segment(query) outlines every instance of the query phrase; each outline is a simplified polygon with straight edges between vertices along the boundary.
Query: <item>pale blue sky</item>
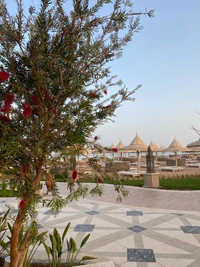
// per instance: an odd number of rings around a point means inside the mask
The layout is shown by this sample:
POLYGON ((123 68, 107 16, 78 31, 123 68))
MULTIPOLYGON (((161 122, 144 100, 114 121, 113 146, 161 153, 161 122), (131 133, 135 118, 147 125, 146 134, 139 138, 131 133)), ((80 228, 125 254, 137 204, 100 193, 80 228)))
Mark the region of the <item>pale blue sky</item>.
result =
MULTIPOLYGON (((142 84, 142 88, 135 93, 136 102, 126 102, 116 113, 115 123, 107 123, 97 129, 96 133, 100 136, 102 144, 109 146, 113 141, 116 146, 120 139, 126 146, 131 142, 137 132, 144 142, 148 144, 152 141, 158 145, 168 146, 172 141, 174 137, 184 146, 192 141, 196 141, 199 137, 191 128, 191 124, 200 129, 200 116, 196 113, 200 111, 199 99, 200 101, 200 92, 199 88, 200 82, 199 76, 200 70, 200 37, 199 33, 200 19, 199 13, 200 7, 200 0, 135 0, 135 11, 144 11, 146 7, 149 9, 155 9, 155 17, 151 19, 147 17, 141 17, 141 23, 144 27, 142 31, 134 36, 133 41, 125 49, 124 56, 112 65, 112 72, 120 77, 129 89, 134 89, 138 84, 142 84)), ((13 0, 5 0, 10 8, 13 4, 13 0)), ((25 0, 26 3, 32 3, 32 1, 25 0)), ((40 1, 33 1, 37 4, 40 1)))
POLYGON ((133 88, 139 84, 142 84, 142 88, 135 93, 136 101, 132 103, 125 103, 116 113, 117 117, 114 123, 109 123, 100 127, 97 131, 101 138, 101 142, 106 145, 111 145, 112 140, 116 146, 120 139, 125 145, 129 144, 135 136, 136 131, 145 143, 148 144, 152 141, 158 145, 168 146, 173 141, 174 135, 183 146, 200 138, 191 128, 191 124, 200 129, 200 116, 195 112, 200 110, 199 100, 200 98, 200 54, 199 50, 200 44, 200 37, 199 33, 200 19, 199 13, 200 7, 200 0, 169 0, 165 1, 161 0, 137 0, 135 3, 136 10, 144 10, 145 6, 151 9, 155 9, 155 17, 151 19, 142 16, 141 21, 144 28, 140 33, 136 34, 132 42, 126 49, 122 58, 113 64, 113 70, 124 82, 129 88, 133 88))

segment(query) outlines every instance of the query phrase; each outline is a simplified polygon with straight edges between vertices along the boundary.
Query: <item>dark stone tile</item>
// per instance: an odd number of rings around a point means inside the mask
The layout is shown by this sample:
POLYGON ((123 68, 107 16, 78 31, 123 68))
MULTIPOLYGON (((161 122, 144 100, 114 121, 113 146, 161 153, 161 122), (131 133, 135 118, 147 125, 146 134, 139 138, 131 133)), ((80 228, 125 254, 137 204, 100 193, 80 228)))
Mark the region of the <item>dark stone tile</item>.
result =
POLYGON ((80 224, 76 225, 76 226, 74 230, 76 232, 92 232, 94 229, 95 225, 85 224, 80 224))
POLYGON ((173 213, 172 214, 174 215, 181 216, 185 215, 185 214, 173 213))
POLYGON ((200 234, 200 226, 180 226, 180 227, 184 233, 189 234, 200 234))
POLYGON ((85 212, 90 215, 95 215, 101 213, 96 211, 92 210, 94 211, 85 212))
POLYGON ((147 229, 146 228, 136 225, 128 228, 126 228, 134 232, 138 233, 143 231, 147 229))
POLYGON ((127 211, 127 216, 143 216, 143 212, 141 211, 127 211))
POLYGON ((155 256, 153 250, 151 249, 132 249, 128 248, 127 251, 127 261, 130 262, 156 262, 155 256))

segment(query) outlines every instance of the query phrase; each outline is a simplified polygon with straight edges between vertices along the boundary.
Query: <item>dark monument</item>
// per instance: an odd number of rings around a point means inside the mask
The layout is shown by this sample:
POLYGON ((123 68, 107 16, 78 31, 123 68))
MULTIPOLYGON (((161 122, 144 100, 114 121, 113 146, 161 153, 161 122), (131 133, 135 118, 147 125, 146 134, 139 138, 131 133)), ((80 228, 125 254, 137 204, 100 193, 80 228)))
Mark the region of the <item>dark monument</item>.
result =
POLYGON ((147 170, 145 174, 144 172, 144 187, 153 188, 159 188, 159 174, 155 172, 154 163, 154 158, 153 153, 149 145, 148 150, 148 152, 146 156, 146 160, 147 170))
POLYGON ((146 156, 147 174, 148 173, 155 173, 154 162, 154 158, 153 153, 150 146, 149 145, 147 152, 148 152, 146 156))

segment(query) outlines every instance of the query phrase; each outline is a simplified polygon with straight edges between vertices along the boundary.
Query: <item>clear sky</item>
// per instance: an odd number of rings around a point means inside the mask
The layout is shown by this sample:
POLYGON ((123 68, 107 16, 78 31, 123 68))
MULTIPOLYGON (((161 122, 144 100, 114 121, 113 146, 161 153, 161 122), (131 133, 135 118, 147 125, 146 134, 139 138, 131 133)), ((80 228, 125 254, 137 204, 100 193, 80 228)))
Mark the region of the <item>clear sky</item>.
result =
POLYGON ((184 146, 191 142, 199 139, 197 133, 191 129, 191 124, 200 130, 200 115, 196 114, 200 111, 200 37, 199 33, 200 19, 199 13, 200 7, 200 0, 169 0, 165 1, 157 0, 138 0, 134 2, 136 11, 142 11, 146 7, 149 9, 155 9, 155 17, 151 19, 142 16, 141 21, 144 27, 142 31, 134 36, 132 43, 126 48, 123 57, 112 65, 113 70, 124 82, 130 90, 131 89, 142 83, 142 88, 135 93, 135 102, 126 102, 116 113, 117 117, 114 123, 108 123, 100 127, 96 132, 101 138, 101 142, 106 145, 111 145, 112 141, 116 146, 120 139, 127 146, 135 136, 136 132, 147 145, 152 141, 158 145, 168 146, 172 142, 174 137, 184 146))
MULTIPOLYGON (((117 74, 123 81, 129 89, 135 88, 138 84, 142 84, 142 88, 135 93, 136 102, 127 102, 122 105, 116 113, 115 123, 107 123, 97 129, 96 134, 100 136, 102 145, 110 146, 113 141, 116 146, 121 139, 125 145, 129 145, 137 131, 141 138, 147 145, 152 141, 159 146, 167 146, 172 142, 174 137, 184 146, 191 142, 199 139, 197 133, 191 129, 191 124, 200 130, 200 115, 196 113, 200 111, 200 107, 199 103, 200 99, 200 36, 199 32, 200 20, 199 12, 200 8, 200 0, 133 0, 135 5, 135 11, 145 11, 145 8, 151 9, 155 9, 155 17, 151 19, 147 17, 141 17, 141 24, 144 26, 143 30, 135 35, 132 42, 125 49, 123 57, 121 58, 112 65, 112 70, 113 74, 117 74)), ((6 0, 10 10, 14 1, 12 0, 6 0)), ((39 0, 30 1, 26 0, 26 4, 33 2, 37 4, 39 0)))

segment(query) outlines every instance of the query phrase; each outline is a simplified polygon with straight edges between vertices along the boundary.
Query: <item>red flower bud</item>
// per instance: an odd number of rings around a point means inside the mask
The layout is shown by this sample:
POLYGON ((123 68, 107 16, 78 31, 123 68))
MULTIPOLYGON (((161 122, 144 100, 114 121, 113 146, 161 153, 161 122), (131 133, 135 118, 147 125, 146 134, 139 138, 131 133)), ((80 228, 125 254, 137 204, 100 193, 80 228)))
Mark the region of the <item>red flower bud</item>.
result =
POLYGON ((96 93, 95 92, 91 92, 90 94, 90 98, 95 98, 96 97, 96 93))
POLYGON ((22 199, 19 203, 18 209, 19 207, 19 209, 23 209, 24 208, 26 204, 26 200, 24 199, 22 199))
POLYGON ((107 95, 107 90, 104 90, 104 94, 107 95))
POLYGON ((51 98, 49 94, 49 92, 45 87, 43 88, 44 92, 45 100, 49 102, 50 100, 51 102, 51 98))
POLYGON ((29 168, 29 164, 25 164, 23 167, 22 172, 22 174, 26 175, 28 172, 29 168))
POLYGON ((96 142, 98 140, 98 136, 95 136, 94 139, 96 142))
POLYGON ((37 106, 41 105, 40 104, 40 100, 39 97, 34 95, 33 97, 32 95, 32 100, 34 105, 37 106))
POLYGON ((0 82, 2 82, 7 81, 9 77, 9 73, 5 71, 0 71, 0 82))
POLYGON ((22 106, 23 110, 23 114, 24 118, 26 118, 31 117, 32 113, 32 109, 30 105, 31 104, 25 103, 23 103, 22 106))
POLYGON ((102 178, 98 178, 98 183, 102 183, 103 181, 103 179, 102 178))
POLYGON ((5 105, 11 105, 14 101, 14 94, 7 94, 5 97, 4 101, 5 105))
POLYGON ((116 153, 118 152, 118 149, 116 148, 112 148, 112 151, 116 153))
POLYGON ((11 109, 11 106, 9 105, 4 105, 2 109, 1 107, 1 111, 5 113, 10 113, 11 109))
POLYGON ((73 170, 72 173, 72 179, 75 180, 76 180, 76 179, 78 175, 78 174, 77 170, 73 170))
POLYGON ((0 121, 4 123, 6 123, 10 122, 10 118, 6 116, 0 115, 0 121))

